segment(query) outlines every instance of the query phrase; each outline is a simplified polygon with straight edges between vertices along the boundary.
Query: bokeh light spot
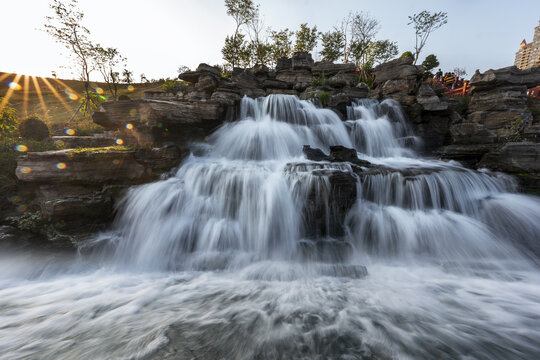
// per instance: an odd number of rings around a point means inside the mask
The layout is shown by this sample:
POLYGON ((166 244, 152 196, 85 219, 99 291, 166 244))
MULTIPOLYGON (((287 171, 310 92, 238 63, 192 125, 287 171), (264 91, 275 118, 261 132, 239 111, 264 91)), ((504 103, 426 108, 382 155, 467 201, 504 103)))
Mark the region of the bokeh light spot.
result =
POLYGON ((16 204, 22 201, 22 198, 20 196, 16 195, 10 198, 10 201, 14 204, 16 204))
POLYGON ((127 89, 129 92, 133 92, 135 89, 136 88, 132 85, 128 85, 127 88, 127 89))
POLYGON ((18 212, 24 212, 28 210, 28 206, 24 204, 22 204, 18 206, 17 209, 18 212))
POLYGON ((74 129, 66 129, 65 132, 66 134, 71 136, 74 135, 76 134, 74 133, 76 133, 74 129))
POLYGON ((10 82, 9 81, 8 86, 10 89, 18 91, 22 89, 22 86, 19 84, 15 82, 10 82))
POLYGON ((100 95, 103 95, 104 94, 104 90, 100 87, 96 87, 98 88, 95 88, 96 93, 100 95))
POLYGON ((29 167, 22 167, 20 170, 20 172, 24 174, 28 174, 31 173, 32 169, 29 167))
POLYGON ((62 140, 56 140, 55 143, 58 147, 63 147, 65 144, 66 143, 62 140))
POLYGON ((25 145, 17 145, 15 148, 15 150, 20 152, 24 152, 28 151, 28 147, 25 145))
POLYGON ((120 160, 118 159, 114 159, 113 162, 114 165, 119 165, 120 164, 120 160))
POLYGON ((66 164, 62 162, 60 162, 56 164, 56 167, 61 170, 65 169, 66 168, 66 164))
POLYGON ((116 142, 116 144, 121 145, 125 142, 121 139, 117 139, 116 142))
POLYGON ((133 128, 133 124, 129 123, 125 125, 126 128, 130 130, 134 129, 133 128))

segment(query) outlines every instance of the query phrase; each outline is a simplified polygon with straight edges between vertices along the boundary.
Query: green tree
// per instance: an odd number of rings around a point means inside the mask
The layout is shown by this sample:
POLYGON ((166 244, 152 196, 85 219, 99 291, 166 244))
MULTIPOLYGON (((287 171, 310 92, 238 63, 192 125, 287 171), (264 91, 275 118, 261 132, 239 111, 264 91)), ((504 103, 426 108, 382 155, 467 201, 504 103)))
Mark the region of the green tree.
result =
POLYGON ((368 61, 375 65, 387 62, 393 58, 398 55, 398 47, 396 42, 393 42, 387 39, 388 40, 379 40, 371 43, 369 48, 368 61))
POLYGON ((292 53, 292 36, 295 34, 287 28, 279 31, 272 31, 270 37, 272 41, 271 48, 271 53, 274 60, 275 61, 280 58, 285 57, 290 57, 292 53))
POLYGON ((431 33, 446 24, 448 18, 446 12, 437 12, 432 14, 428 11, 425 10, 421 12, 408 17, 409 21, 408 25, 412 25, 415 31, 415 43, 414 64, 417 63, 419 56, 431 33))
POLYGON ((307 23, 305 23, 300 25, 300 29, 296 33, 296 40, 294 48, 294 52, 311 52, 315 48, 317 44, 318 36, 317 27, 310 28, 307 23))
POLYGON ((116 102, 117 98, 118 92, 118 87, 120 80, 120 73, 117 69, 117 67, 125 62, 126 58, 122 57, 118 50, 115 48, 104 48, 98 44, 94 48, 94 59, 95 65, 100 72, 106 84, 111 95, 116 102))
POLYGON ((227 36, 225 40, 225 44, 221 51, 222 53, 223 59, 233 67, 237 65, 243 65, 248 67, 251 62, 251 53, 252 55, 251 47, 248 42, 245 41, 245 35, 240 33, 236 37, 232 36, 227 36), (247 58, 247 66, 246 63, 246 56, 247 58))
POLYGON ((227 14, 233 18, 236 24, 235 33, 231 36, 227 36, 225 40, 225 44, 221 54, 224 54, 224 60, 230 63, 233 68, 238 64, 240 55, 243 50, 244 42, 239 40, 240 31, 241 27, 247 24, 258 16, 258 6, 255 5, 252 0, 225 0, 225 5, 227 9, 227 14))
POLYGON ((53 12, 53 16, 47 16, 44 26, 45 31, 60 44, 67 48, 74 61, 74 66, 84 84, 84 93, 81 105, 74 115, 81 109, 84 114, 88 113, 92 105, 92 101, 90 81, 90 74, 94 70, 92 60, 94 53, 94 46, 89 39, 90 31, 81 24, 85 14, 79 9, 77 0, 52 0, 49 6, 53 12))
POLYGON ((252 49, 252 55, 253 57, 252 62, 255 64, 260 64, 264 65, 268 63, 272 62, 271 46, 268 42, 268 30, 265 26, 263 20, 258 16, 256 16, 250 20, 248 24, 248 32, 252 49))
POLYGON ((322 48, 321 54, 324 60, 334 62, 338 60, 342 56, 345 43, 344 42, 344 36, 338 29, 333 31, 329 31, 325 33, 321 33, 320 36, 323 49, 322 48))
POLYGON ((433 77, 433 72, 432 74, 431 70, 440 65, 440 64, 437 58, 434 54, 429 54, 422 63, 422 65, 424 68, 424 74, 425 78, 432 77, 433 77))

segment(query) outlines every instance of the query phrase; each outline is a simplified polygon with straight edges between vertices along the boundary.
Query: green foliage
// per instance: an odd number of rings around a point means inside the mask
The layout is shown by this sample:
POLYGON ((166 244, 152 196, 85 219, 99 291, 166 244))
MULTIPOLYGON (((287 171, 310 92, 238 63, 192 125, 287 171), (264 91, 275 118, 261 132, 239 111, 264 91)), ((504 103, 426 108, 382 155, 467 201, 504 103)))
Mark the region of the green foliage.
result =
POLYGON ((374 40, 380 26, 378 21, 365 12, 350 12, 342 21, 340 32, 343 34, 345 40, 344 49, 344 61, 348 62, 352 59, 359 68, 363 63, 369 61, 366 57, 370 45, 374 40))
POLYGON ((318 93, 317 97, 319 100, 322 106, 326 106, 328 105, 330 101, 332 96, 331 93, 324 91, 322 91, 318 93))
POLYGON ((418 57, 426 43, 428 38, 431 33, 447 23, 448 16, 446 12, 437 12, 433 14, 425 10, 421 12, 408 17, 409 21, 408 25, 412 25, 415 31, 415 44, 414 65, 418 61, 418 57))
POLYGON ((507 137, 508 141, 517 142, 523 141, 522 140, 522 132, 524 127, 524 123, 521 116, 519 116, 509 125, 508 130, 508 135, 507 137))
POLYGON ((122 73, 123 78, 122 81, 127 84, 129 84, 133 83, 133 72, 125 68, 122 73))
POLYGON ((223 59, 233 67, 243 64, 248 67, 251 61, 252 49, 249 44, 245 40, 245 35, 239 33, 234 36, 228 36, 226 37, 224 46, 221 51, 223 56, 223 59))
POLYGON ((380 40, 371 42, 368 50, 367 59, 366 63, 377 64, 385 63, 395 57, 398 53, 398 47, 396 42, 393 42, 387 39, 388 40, 380 40))
POLYGON ((410 51, 407 51, 403 52, 400 56, 400 58, 409 57, 413 59, 414 59, 414 54, 410 51))
POLYGON ((19 127, 19 133, 23 139, 40 141, 49 137, 49 131, 48 127, 39 117, 35 116, 31 116, 20 122, 19 127))
POLYGON ((537 99, 531 96, 528 96, 527 101, 527 108, 531 113, 533 118, 533 122, 540 122, 540 100, 537 99))
POLYGON ((434 76, 431 70, 435 68, 440 65, 440 64, 437 58, 434 54, 429 54, 422 63, 422 65, 424 68, 424 78, 432 77, 434 76))
MULTIPOLYGON (((4 107, 0 113, 0 139, 4 141, 13 137, 17 131, 18 121, 17 111, 12 107, 6 103, 4 107)), ((0 102, 1 104, 4 98, 0 98, 0 102)))
POLYGON ((365 83, 368 87, 369 89, 373 89, 373 78, 372 78, 368 76, 358 76, 358 82, 361 83, 365 83))
POLYGON ((295 34, 287 28, 279 31, 272 31, 270 37, 272 41, 271 48, 271 53, 274 60, 277 61, 277 59, 284 57, 290 57, 292 54, 292 36, 295 34))
POLYGON ((40 211, 34 212, 26 212, 19 216, 14 217, 10 217, 7 219, 12 225, 21 230, 36 233, 40 233, 44 225, 40 211))
POLYGON ((234 68, 241 62, 247 67, 251 61, 251 56, 253 53, 253 49, 246 44, 244 35, 239 32, 241 27, 250 23, 258 17, 258 6, 255 5, 252 0, 225 0, 225 5, 227 9, 227 14, 235 20, 236 26, 234 34, 226 37, 224 46, 222 49, 223 59, 234 68))
POLYGON ((161 86, 162 91, 169 93, 176 94, 180 92, 184 92, 187 88, 185 84, 177 80, 171 79, 166 79, 162 85, 161 86))
POLYGON ((310 86, 328 86, 330 82, 329 83, 329 79, 325 76, 324 72, 322 73, 310 83, 310 86))
POLYGON ((300 25, 300 29, 296 33, 296 40, 294 48, 294 52, 311 52, 315 48, 317 44, 318 36, 317 27, 310 28, 307 23, 305 23, 300 25))
POLYGON ((343 33, 337 30, 329 31, 325 33, 320 34, 322 46, 321 54, 323 59, 331 62, 335 62, 341 57, 343 53, 343 49, 345 45, 345 41, 343 33))

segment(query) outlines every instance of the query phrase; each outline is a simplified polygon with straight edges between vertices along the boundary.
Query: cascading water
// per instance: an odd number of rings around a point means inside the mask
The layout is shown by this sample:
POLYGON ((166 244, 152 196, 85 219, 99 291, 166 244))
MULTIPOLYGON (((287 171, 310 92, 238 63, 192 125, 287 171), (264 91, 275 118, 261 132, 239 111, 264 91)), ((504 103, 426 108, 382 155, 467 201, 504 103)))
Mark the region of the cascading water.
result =
POLYGON ((242 100, 239 120, 225 124, 209 138, 206 155, 188 157, 175 174, 168 179, 130 189, 122 203, 113 230, 95 237, 93 255, 68 266, 51 259, 40 267, 33 255, 0 257, 0 353, 7 359, 357 359, 532 359, 540 357, 540 273, 537 267, 540 227, 540 199, 516 193, 516 185, 508 175, 468 170, 455 163, 417 158, 413 148, 416 141, 396 102, 357 101, 349 108, 347 121, 343 121, 332 111, 292 96, 272 95, 265 98, 242 100), (347 162, 308 161, 301 152, 304 144, 328 152, 334 144, 357 149, 359 157, 372 163, 373 167, 362 167, 347 162))

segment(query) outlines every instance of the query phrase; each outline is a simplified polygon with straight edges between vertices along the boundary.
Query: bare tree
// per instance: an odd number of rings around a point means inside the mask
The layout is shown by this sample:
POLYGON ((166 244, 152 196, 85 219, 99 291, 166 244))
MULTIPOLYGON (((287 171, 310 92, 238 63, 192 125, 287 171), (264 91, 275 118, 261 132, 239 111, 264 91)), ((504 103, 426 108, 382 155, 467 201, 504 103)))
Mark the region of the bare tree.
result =
POLYGON ((76 70, 84 84, 84 96, 79 107, 73 117, 81 109, 86 115, 92 108, 97 106, 90 90, 90 74, 94 69, 92 61, 94 53, 94 46, 88 38, 90 31, 81 24, 85 14, 79 9, 77 0, 52 0, 49 6, 53 12, 53 16, 47 16, 44 26, 46 32, 50 35, 59 43, 65 46, 70 52, 75 61, 76 70))
POLYGON ((432 14, 428 11, 425 10, 421 12, 408 17, 410 21, 409 21, 408 25, 412 24, 415 31, 415 45, 414 64, 416 64, 418 60, 420 54, 427 41, 428 38, 431 33, 447 23, 448 16, 446 12, 437 12, 432 14))
POLYGON ((344 44, 343 51, 343 58, 345 63, 349 62, 353 57, 358 67, 361 62, 365 62, 370 45, 374 40, 380 26, 378 21, 365 12, 350 12, 342 21, 340 29, 335 29, 341 32, 344 44))
POLYGON ((248 23, 248 34, 250 38, 252 46, 253 52, 253 62, 256 64, 262 64, 264 65, 270 61, 272 61, 271 52, 271 48, 268 42, 268 28, 266 28, 263 20, 258 16, 254 16, 248 23))
POLYGON ((122 57, 118 50, 115 48, 104 48, 97 44, 94 48, 94 55, 93 59, 97 68, 101 74, 106 84, 111 95, 115 101, 117 100, 118 90, 118 86, 120 82, 120 73, 117 69, 117 66, 121 65, 125 65, 126 58, 122 57))

